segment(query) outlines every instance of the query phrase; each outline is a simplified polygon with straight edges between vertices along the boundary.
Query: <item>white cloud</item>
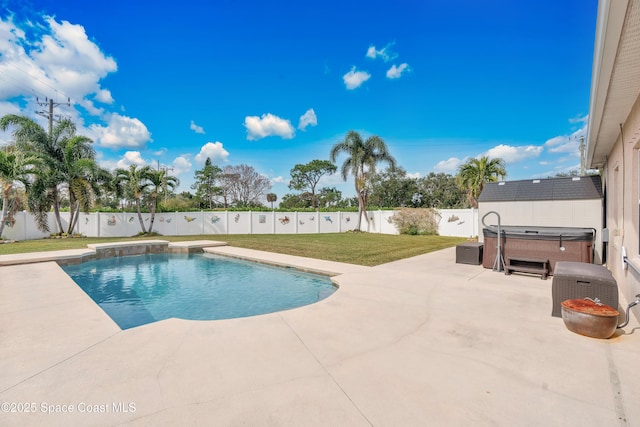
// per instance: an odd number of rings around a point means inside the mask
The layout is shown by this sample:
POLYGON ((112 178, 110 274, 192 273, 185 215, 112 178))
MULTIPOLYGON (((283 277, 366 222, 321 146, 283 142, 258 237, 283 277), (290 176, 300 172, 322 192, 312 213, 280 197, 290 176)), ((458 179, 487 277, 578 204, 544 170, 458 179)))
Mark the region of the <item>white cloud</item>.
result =
POLYGON ((305 112, 305 114, 301 116, 299 120, 298 129, 305 131, 303 130, 305 130, 307 126, 316 126, 317 124, 317 117, 313 109, 310 109, 305 112))
POLYGON ((192 120, 191 119, 190 128, 192 130, 198 134, 203 134, 205 133, 204 129, 200 126, 199 126, 192 120))
POLYGON ((229 152, 225 150, 221 142, 217 141, 216 143, 208 142, 202 146, 199 153, 195 156, 195 160, 198 165, 204 165, 207 158, 211 159, 212 164, 220 164, 224 163, 228 161, 229 152))
POLYGON ((579 152, 580 140, 581 136, 576 137, 574 132, 574 135, 570 136, 557 136, 552 138, 548 140, 544 143, 544 147, 551 153, 570 153, 571 155, 579 157, 579 152))
MULTIPOLYGON (((87 104, 93 104, 93 100, 106 104, 110 104, 114 102, 110 91, 102 88, 98 82, 108 74, 117 71, 117 65, 114 59, 103 54, 99 47, 89 39, 83 26, 75 25, 63 20, 59 23, 52 17, 47 17, 46 21, 49 26, 50 32, 44 35, 40 41, 36 43, 37 49, 33 50, 32 59, 36 67, 43 71, 45 80, 53 87, 59 88, 63 93, 76 100, 82 100, 87 104)), ((95 110, 88 108, 89 113, 95 110)), ((45 89, 39 88, 39 92, 45 89)))
POLYGON ((96 99, 101 102, 107 104, 112 104, 114 101, 110 91, 106 89, 101 89, 97 92, 96 97, 96 99))
POLYGON ((386 73, 387 78, 391 79, 395 79, 400 78, 404 71, 408 72, 411 70, 410 69, 407 63, 403 63, 398 66, 394 64, 386 73))
POLYGON ((578 143, 577 141, 571 139, 567 136, 558 136, 551 138, 544 143, 544 147, 551 153, 560 153, 572 151, 577 151, 578 143))
MULTIPOLYGON (((20 114, 20 108, 14 104, 7 102, 0 101, 0 117, 10 114, 20 114)), ((6 145, 13 141, 13 130, 8 128, 6 132, 0 131, 0 146, 6 145)))
POLYGON ((482 154, 492 158, 502 158, 507 163, 513 163, 518 162, 536 157, 538 157, 543 150, 542 146, 529 145, 525 146, 513 146, 501 144, 492 148, 482 154))
POLYGON ((127 151, 123 156, 123 158, 118 161, 116 165, 117 168, 127 169, 131 165, 143 166, 147 163, 142 157, 140 151, 127 151))
POLYGON ((270 136, 279 136, 284 139, 292 139, 295 133, 294 129, 289 120, 286 120, 272 114, 268 113, 261 116, 246 116, 244 124, 247 130, 247 140, 256 140, 270 136))
POLYGON ((413 179, 417 179, 422 177, 422 174, 419 172, 415 172, 417 173, 408 173, 406 174, 407 178, 413 179))
POLYGON ((117 70, 118 66, 113 58, 104 54, 96 44, 90 40, 82 26, 72 24, 67 21, 58 21, 51 16, 42 18, 39 22, 29 21, 21 28, 13 22, 11 18, 0 19, 0 72, 4 78, 0 79, 0 100, 16 97, 32 98, 34 94, 40 98, 53 97, 56 102, 64 102, 68 96, 73 103, 79 104, 90 114, 99 116, 105 111, 94 103, 112 104, 114 100, 111 91, 100 86, 100 80, 117 70), (26 34, 25 30, 29 31, 30 35, 26 34))
POLYGON ((384 62, 388 62, 398 57, 397 53, 392 52, 390 48, 396 43, 388 43, 383 49, 377 50, 374 45, 369 46, 368 51, 367 49, 366 57, 373 59, 380 57, 384 62))
POLYGON ((290 183, 288 179, 283 177, 284 176, 276 176, 278 177, 271 178, 271 183, 274 184, 282 183, 286 184, 290 183))
POLYGON ((108 123, 106 127, 99 125, 91 125, 88 130, 93 134, 93 138, 100 146, 111 148, 140 148, 145 146, 147 142, 151 141, 151 135, 144 124, 138 119, 120 115, 116 113, 110 116, 108 123))
POLYGON ((580 117, 582 116, 577 116, 574 118, 569 119, 569 123, 573 124, 580 123, 587 124, 588 122, 588 117, 589 119, 588 113, 587 115, 580 117))
POLYGON ((456 157, 452 157, 448 159, 438 162, 433 169, 436 172, 448 173, 452 173, 456 171, 459 166, 464 163, 465 159, 460 159, 456 157))
POLYGON ((371 76, 368 72, 364 71, 356 71, 356 67, 354 65, 350 71, 343 76, 343 80, 347 89, 352 90, 357 88, 361 86, 364 82, 368 80, 371 76))
POLYGON ((544 147, 551 153, 568 153, 572 156, 579 157, 580 155, 579 147, 582 140, 586 137, 586 133, 588 124, 588 116, 580 117, 579 116, 573 119, 569 119, 569 122, 573 124, 578 123, 582 123, 582 127, 577 130, 570 135, 562 135, 551 138, 544 143, 544 147))
POLYGON ((173 174, 176 175, 180 175, 191 170, 192 164, 189 159, 189 155, 185 154, 179 156, 173 160, 172 165, 174 169, 173 174))
POLYGON ((100 167, 109 171, 114 171, 117 167, 118 169, 118 162, 113 160, 98 159, 98 163, 100 167))
POLYGON ((94 103, 90 100, 86 99, 81 99, 77 104, 84 108, 90 115, 95 116, 100 116, 105 113, 104 112, 104 108, 98 107, 96 107, 94 103))

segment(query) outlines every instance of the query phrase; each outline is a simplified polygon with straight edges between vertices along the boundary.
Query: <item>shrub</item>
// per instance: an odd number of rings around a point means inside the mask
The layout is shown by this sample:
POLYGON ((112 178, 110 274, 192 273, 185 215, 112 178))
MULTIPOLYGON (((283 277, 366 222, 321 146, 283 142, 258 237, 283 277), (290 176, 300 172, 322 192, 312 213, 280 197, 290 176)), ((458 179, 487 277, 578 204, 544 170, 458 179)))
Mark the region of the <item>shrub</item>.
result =
POLYGON ((418 235, 438 235, 438 226, 441 216, 435 209, 429 208, 402 208, 404 209, 397 210, 391 218, 391 222, 396 226, 401 234, 418 235))

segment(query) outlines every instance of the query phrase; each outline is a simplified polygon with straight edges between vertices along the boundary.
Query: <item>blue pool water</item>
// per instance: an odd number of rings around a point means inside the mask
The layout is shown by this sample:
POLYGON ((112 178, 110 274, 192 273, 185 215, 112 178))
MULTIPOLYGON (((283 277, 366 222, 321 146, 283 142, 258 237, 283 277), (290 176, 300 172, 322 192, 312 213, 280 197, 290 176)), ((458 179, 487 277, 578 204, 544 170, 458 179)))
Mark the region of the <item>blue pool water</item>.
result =
POLYGON ((137 256, 109 258, 61 267, 122 329, 130 328, 173 317, 196 320, 211 320, 244 317, 284 310, 311 304, 327 297, 337 289, 328 277, 304 273, 297 270, 280 268, 208 254, 150 254, 137 256))

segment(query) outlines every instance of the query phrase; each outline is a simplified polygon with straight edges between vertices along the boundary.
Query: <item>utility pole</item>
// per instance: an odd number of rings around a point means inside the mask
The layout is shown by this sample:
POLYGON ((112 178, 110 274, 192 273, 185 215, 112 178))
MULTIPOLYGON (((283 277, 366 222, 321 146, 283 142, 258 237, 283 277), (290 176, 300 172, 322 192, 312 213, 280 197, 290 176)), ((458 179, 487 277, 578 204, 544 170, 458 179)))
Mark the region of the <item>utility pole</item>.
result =
POLYGON ((51 99, 45 98, 45 101, 41 102, 38 98, 36 98, 37 102, 40 106, 48 106, 48 111, 43 110, 36 113, 48 119, 49 127, 49 135, 51 136, 52 132, 54 117, 53 111, 54 107, 61 105, 65 105, 70 106, 70 97, 66 103, 59 103, 55 102, 51 99))

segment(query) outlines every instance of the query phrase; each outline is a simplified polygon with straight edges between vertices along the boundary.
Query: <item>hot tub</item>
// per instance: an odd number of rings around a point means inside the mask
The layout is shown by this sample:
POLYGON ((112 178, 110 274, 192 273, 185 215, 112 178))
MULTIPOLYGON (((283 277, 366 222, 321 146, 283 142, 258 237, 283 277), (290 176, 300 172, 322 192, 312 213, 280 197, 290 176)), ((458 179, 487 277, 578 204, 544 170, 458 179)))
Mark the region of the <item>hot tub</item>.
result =
MULTIPOLYGON (((501 242, 503 257, 506 263, 508 259, 536 259, 549 261, 549 274, 553 274, 556 262, 561 261, 568 261, 593 263, 593 246, 596 231, 592 228, 558 227, 501 226, 501 233, 502 237, 501 242)), ((493 268, 496 257, 498 239, 497 226, 492 226, 483 229, 484 241, 483 268, 493 268)))

